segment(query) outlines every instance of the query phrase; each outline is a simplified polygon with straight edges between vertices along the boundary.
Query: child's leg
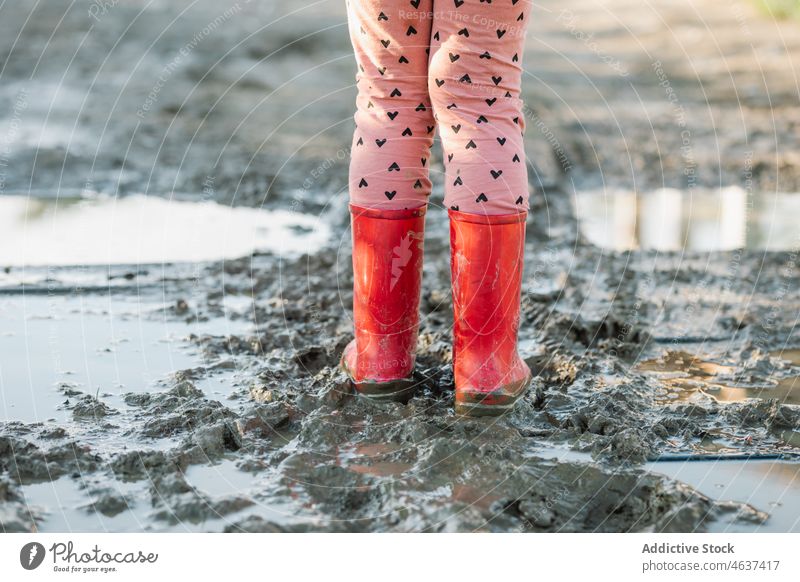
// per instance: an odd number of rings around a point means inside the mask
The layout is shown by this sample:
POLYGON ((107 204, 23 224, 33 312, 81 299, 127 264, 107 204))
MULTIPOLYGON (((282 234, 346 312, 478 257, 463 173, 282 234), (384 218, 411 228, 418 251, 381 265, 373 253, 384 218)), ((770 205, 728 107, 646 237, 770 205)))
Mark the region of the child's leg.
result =
POLYGON ((459 3, 442 0, 435 0, 429 71, 429 90, 443 144, 446 168, 445 203, 449 208, 472 214, 512 214, 528 208, 528 189, 526 165, 523 143, 524 118, 520 96, 521 68, 525 32, 532 7, 531 0, 465 0, 459 3))
POLYGON ((357 81, 358 91, 356 125, 351 156, 349 189, 350 193, 354 275, 353 312, 355 339, 343 350, 342 365, 357 390, 364 395, 381 400, 406 399, 416 386, 413 374, 418 331, 425 206, 431 189, 428 166, 435 125, 427 89, 427 76, 432 0, 348 0, 349 27, 358 65, 357 81))
POLYGON ((446 165, 445 204, 449 205, 454 322, 453 360, 456 412, 467 414, 499 414, 511 409, 530 383, 531 371, 517 351, 528 188, 522 133, 525 125, 520 97, 521 65, 525 30, 531 7, 529 0, 435 0, 429 81, 429 90, 442 137, 446 165))
POLYGON ((356 80, 358 89, 356 127, 352 144, 349 187, 351 203, 364 208, 391 210, 415 208, 426 204, 432 187, 427 172, 435 126, 427 86, 428 57, 431 34, 432 0, 349 0, 347 7, 350 33, 358 68, 356 80))

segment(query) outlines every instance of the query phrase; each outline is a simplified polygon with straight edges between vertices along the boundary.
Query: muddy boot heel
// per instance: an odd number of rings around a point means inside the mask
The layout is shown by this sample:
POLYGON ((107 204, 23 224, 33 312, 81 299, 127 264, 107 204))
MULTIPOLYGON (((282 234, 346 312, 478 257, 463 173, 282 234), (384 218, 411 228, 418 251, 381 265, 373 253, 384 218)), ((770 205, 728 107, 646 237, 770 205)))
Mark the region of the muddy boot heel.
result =
POLYGON ((529 374, 523 380, 504 386, 492 392, 485 392, 461 390, 456 394, 455 411, 457 415, 468 416, 499 416, 512 410, 520 398, 525 393, 531 382, 533 376, 529 374))

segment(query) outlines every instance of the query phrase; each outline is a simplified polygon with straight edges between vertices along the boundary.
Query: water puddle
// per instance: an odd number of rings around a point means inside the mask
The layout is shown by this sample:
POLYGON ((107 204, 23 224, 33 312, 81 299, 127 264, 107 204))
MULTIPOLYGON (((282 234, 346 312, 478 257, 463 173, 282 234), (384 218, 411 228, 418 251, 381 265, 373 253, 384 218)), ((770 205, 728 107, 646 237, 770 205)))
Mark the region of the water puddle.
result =
POLYGON ((590 453, 581 451, 577 451, 564 446, 545 445, 531 453, 532 457, 545 459, 563 463, 590 464, 594 462, 590 453))
MULTIPOLYGON (((679 402, 690 402, 697 398, 710 397, 719 402, 738 402, 753 398, 758 399, 776 399, 785 404, 800 405, 800 375, 795 375, 775 380, 771 385, 757 386, 738 384, 734 378, 735 368, 704 359, 699 356, 683 352, 670 352, 661 358, 645 361, 635 366, 637 371, 653 374, 659 378, 662 388, 656 397, 656 402, 663 405, 679 402)), ((788 350, 775 355, 796 363, 799 355, 797 350, 788 350)))
MULTIPOLYGON (((657 461, 645 463, 643 469, 685 483, 709 498, 719 502, 745 503, 771 515, 765 523, 753 523, 736 519, 735 514, 707 523, 710 532, 751 532, 758 531, 781 532, 800 532, 800 463, 785 460, 731 459, 725 460, 657 461)), ((539 457, 560 462, 587 464, 593 463, 590 453, 574 451, 564 447, 546 446, 532 454, 539 457)), ((726 450, 720 449, 719 453, 724 454, 726 450)))
POLYGON ((196 465, 189 467, 185 475, 187 482, 201 492, 211 497, 223 496, 250 492, 257 484, 257 478, 252 474, 239 470, 232 459, 226 459, 219 463, 211 465, 196 465))
POLYGON ((0 267, 87 265, 135 265, 223 260, 247 256, 257 250, 284 254, 313 253, 327 241, 330 233, 327 225, 314 217, 288 211, 230 207, 214 203, 171 200, 152 196, 137 195, 117 198, 102 196, 78 198, 38 198, 26 196, 0 196, 0 267))
POLYGON ((720 520, 709 523, 709 531, 718 533, 767 531, 776 532, 800 532, 800 464, 787 461, 755 460, 723 460, 719 461, 655 462, 645 465, 647 470, 684 482, 703 494, 714 500, 746 503, 771 515, 765 524, 760 524, 720 520))
POLYGON ((637 249, 711 251, 744 248, 771 250, 797 249, 800 238, 796 218, 800 212, 800 193, 767 193, 751 196, 738 186, 720 189, 684 191, 673 189, 661 189, 646 193, 627 191, 581 191, 573 198, 574 208, 582 233, 591 243, 603 248, 620 251, 637 249))
POLYGON ((150 510, 147 498, 148 484, 144 482, 136 483, 125 483, 110 481, 106 484, 119 499, 120 506, 109 513, 107 509, 105 514, 93 508, 92 497, 86 489, 88 484, 67 475, 53 481, 23 486, 22 490, 26 504, 37 518, 37 532, 132 532, 150 529, 147 524, 152 521, 149 516, 150 510))
POLYGON ((251 327, 248 321, 233 321, 220 317, 201 321, 176 319, 165 313, 164 304, 135 297, 12 295, 0 298, 0 421, 18 420, 28 422, 56 420, 62 423, 73 419, 72 404, 89 393, 116 410, 125 407, 122 394, 158 390, 157 384, 176 371, 202 365, 202 357, 185 338, 191 333, 221 335, 241 333, 251 327))
POLYGON ((162 499, 157 507, 153 505, 151 483, 146 480, 133 483, 123 483, 111 480, 101 485, 65 476, 50 482, 26 485, 21 488, 26 504, 36 518, 38 532, 96 532, 100 531, 131 532, 141 531, 182 532, 219 531, 245 516, 257 516, 276 524, 290 524, 296 521, 297 510, 283 503, 259 500, 247 494, 257 483, 253 476, 236 468, 232 461, 226 460, 217 465, 193 466, 185 474, 186 479, 200 497, 196 501, 196 518, 173 521, 163 519, 172 513, 167 499, 162 499), (222 514, 215 508, 215 501, 240 497, 248 500, 239 511, 222 514), (109 493, 114 504, 109 503, 109 493))
POLYGON ((393 459, 398 453, 402 453, 402 446, 388 444, 373 444, 361 443, 356 445, 341 449, 337 457, 337 464, 357 473, 378 477, 399 477, 412 469, 414 464, 393 459))

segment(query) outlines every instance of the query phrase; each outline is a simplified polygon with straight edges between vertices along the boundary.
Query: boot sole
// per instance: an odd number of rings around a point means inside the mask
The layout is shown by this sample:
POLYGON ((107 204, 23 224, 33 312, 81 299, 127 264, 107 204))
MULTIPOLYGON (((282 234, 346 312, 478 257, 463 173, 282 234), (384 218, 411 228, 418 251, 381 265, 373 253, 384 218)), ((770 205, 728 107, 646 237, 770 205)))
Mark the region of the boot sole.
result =
POLYGON ((474 417, 489 416, 500 416, 512 410, 520 398, 527 390, 530 385, 533 376, 531 375, 524 380, 520 382, 516 385, 512 384, 504 386, 499 390, 495 391, 503 395, 505 402, 496 404, 486 404, 480 401, 486 398, 487 394, 482 394, 478 395, 474 398, 469 398, 470 394, 462 394, 468 396, 467 401, 459 402, 455 401, 455 414, 462 416, 470 416, 474 417))
POLYGON ((510 404, 498 405, 488 405, 468 403, 455 403, 455 413, 460 416, 478 417, 495 416, 500 416, 513 409, 516 403, 516 400, 510 404))
POLYGON ((365 381, 357 382, 346 364, 344 359, 342 359, 340 365, 342 369, 348 377, 357 394, 376 402, 407 402, 413 395, 418 384, 413 374, 410 378, 405 378, 384 382, 365 381))
POLYGON ((412 397, 418 383, 413 378, 402 379, 386 382, 356 382, 351 379, 357 393, 362 396, 377 402, 406 402, 412 397))

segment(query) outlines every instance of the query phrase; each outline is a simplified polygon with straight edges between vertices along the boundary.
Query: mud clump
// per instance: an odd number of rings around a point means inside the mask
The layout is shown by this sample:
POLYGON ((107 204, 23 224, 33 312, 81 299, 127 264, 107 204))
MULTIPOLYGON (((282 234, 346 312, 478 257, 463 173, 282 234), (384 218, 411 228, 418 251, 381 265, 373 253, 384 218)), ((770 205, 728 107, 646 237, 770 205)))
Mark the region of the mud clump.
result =
POLYGON ((677 532, 684 531, 702 531, 705 523, 715 509, 715 504, 707 498, 696 493, 689 488, 651 475, 638 472, 611 475, 599 469, 583 467, 579 479, 566 467, 557 466, 550 471, 557 474, 546 477, 559 485, 547 494, 536 491, 520 498, 500 501, 504 512, 519 520, 522 531, 572 532, 577 531, 604 532, 635 531, 677 532), (605 483, 599 488, 598 483, 605 483))
POLYGON ((110 463, 110 470, 115 477, 122 481, 132 481, 148 479, 175 465, 173 460, 163 451, 132 451, 116 456, 110 463))
POLYGON ((95 496, 89 505, 85 506, 87 511, 96 512, 108 517, 114 517, 132 508, 132 504, 129 499, 113 490, 108 489, 92 492, 95 496))
POLYGON ((119 413, 106 404, 98 400, 94 397, 90 395, 85 395, 76 403, 72 405, 72 411, 73 417, 77 420, 86 420, 93 419, 98 420, 119 413))
POLYGON ((229 496, 219 499, 212 499, 199 492, 188 484, 182 475, 175 473, 158 476, 152 480, 150 489, 151 493, 152 503, 156 509, 153 518, 175 524, 182 523, 201 523, 209 519, 218 518, 242 510, 254 504, 252 500, 242 496, 229 496))
POLYGON ((290 421, 291 415, 291 410, 283 403, 275 402, 261 406, 253 407, 248 413, 236 420, 235 424, 240 438, 262 439, 266 439, 274 437, 280 429, 287 426, 290 421))
POLYGON ((13 480, 21 484, 51 481, 63 475, 73 473, 77 474, 94 472, 98 469, 102 460, 99 455, 92 453, 90 446, 71 442, 43 449, 25 440, 13 437, 0 436, 0 474, 6 474, 13 480))
POLYGON ((133 395, 126 397, 126 402, 141 409, 138 415, 144 420, 140 432, 143 437, 156 438, 166 438, 191 431, 195 444, 217 454, 222 450, 236 450, 240 444, 231 425, 236 416, 233 412, 219 402, 206 399, 203 392, 199 390, 188 380, 179 380, 175 386, 166 392, 159 394, 133 395))

